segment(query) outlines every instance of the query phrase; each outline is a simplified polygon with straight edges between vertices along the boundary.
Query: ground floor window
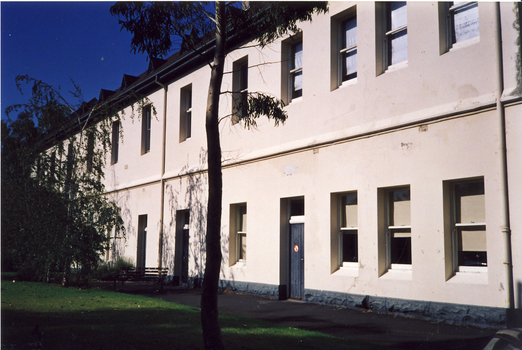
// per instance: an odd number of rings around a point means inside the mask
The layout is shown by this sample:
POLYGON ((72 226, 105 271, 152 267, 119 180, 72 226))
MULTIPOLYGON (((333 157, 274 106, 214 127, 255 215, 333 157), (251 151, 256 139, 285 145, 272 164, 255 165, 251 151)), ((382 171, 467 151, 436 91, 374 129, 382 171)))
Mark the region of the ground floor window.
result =
POLYGON ((387 260, 390 268, 404 268, 411 267, 412 262, 411 231, 411 215, 410 190, 409 186, 399 188, 391 189, 386 192, 386 220, 387 260))
POLYGON ((231 204, 230 209, 230 235, 229 254, 230 264, 232 265, 238 262, 245 262, 247 255, 247 207, 246 203, 241 203, 237 204, 231 204))
POLYGON ((338 199, 339 209, 339 241, 341 265, 347 267, 352 266, 353 264, 358 262, 358 214, 357 193, 355 192, 340 194, 338 199))
POLYGON ((454 257, 458 266, 458 270, 466 270, 467 267, 487 267, 486 232, 485 207, 485 202, 484 179, 479 180, 463 181, 457 181, 452 184, 452 209, 453 243, 454 257))

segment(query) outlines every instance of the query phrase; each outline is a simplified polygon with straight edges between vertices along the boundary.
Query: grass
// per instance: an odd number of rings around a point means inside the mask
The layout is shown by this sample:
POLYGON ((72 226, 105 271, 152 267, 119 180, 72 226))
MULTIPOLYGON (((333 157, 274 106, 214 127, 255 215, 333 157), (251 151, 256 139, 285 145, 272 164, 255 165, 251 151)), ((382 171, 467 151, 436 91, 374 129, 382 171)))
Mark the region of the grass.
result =
MULTIPOLYGON (((41 333, 41 349, 203 349, 199 309, 156 299, 95 289, 63 288, 57 285, 14 281, 2 281, 1 307, 2 313, 2 349, 38 349, 38 334, 41 333)), ((369 345, 338 338, 323 334, 273 324, 257 320, 224 314, 220 314, 220 323, 225 344, 228 349, 378 349, 369 345)))

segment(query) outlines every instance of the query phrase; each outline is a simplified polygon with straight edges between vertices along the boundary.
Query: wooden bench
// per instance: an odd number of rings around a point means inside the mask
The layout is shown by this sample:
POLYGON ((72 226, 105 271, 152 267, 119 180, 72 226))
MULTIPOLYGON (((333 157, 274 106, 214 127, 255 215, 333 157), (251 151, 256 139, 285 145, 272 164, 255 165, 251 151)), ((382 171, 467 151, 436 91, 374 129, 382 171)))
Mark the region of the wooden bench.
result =
POLYGON ((116 287, 116 281, 121 281, 123 286, 125 281, 142 281, 146 282, 151 281, 154 283, 159 284, 161 289, 168 273, 168 268, 150 267, 132 268, 127 268, 120 271, 119 275, 115 278, 114 283, 114 287, 116 287))

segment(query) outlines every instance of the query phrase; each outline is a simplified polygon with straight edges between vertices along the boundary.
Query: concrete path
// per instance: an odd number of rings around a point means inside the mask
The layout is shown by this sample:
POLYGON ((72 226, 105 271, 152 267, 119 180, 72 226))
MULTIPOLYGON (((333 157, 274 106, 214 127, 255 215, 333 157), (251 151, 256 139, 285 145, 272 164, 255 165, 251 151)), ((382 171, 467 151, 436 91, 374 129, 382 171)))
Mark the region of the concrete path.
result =
MULTIPOLYGON (((498 330, 494 329, 451 325, 407 318, 380 314, 365 309, 349 309, 318 305, 295 301, 280 301, 255 296, 224 292, 219 294, 218 302, 220 312, 248 317, 297 328, 321 332, 339 337, 363 341, 392 348, 430 350, 482 350, 498 330)), ((177 287, 164 286, 162 291, 158 291, 153 285, 134 282, 127 282, 123 287, 118 283, 117 290, 121 292, 144 295, 195 307, 200 305, 201 290, 177 287)), ((96 286, 112 290, 114 284, 109 283, 96 286)))

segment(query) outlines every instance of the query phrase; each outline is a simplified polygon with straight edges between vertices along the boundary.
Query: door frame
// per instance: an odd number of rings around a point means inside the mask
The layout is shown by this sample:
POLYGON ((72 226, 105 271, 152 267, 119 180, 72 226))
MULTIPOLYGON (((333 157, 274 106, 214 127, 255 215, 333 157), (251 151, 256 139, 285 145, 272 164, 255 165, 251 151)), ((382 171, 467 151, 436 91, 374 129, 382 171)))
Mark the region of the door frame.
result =
MULTIPOLYGON (((280 259, 279 282, 279 300, 287 300, 290 296, 290 288, 291 250, 293 253, 293 247, 290 243, 291 239, 291 219, 293 216, 292 224, 298 220, 304 223, 305 212, 304 208, 305 200, 305 196, 295 196, 297 197, 280 198, 280 259)), ((305 230, 303 227, 303 244, 305 236, 305 230)), ((303 287, 304 285, 304 276, 303 278, 303 287)))
POLYGON ((305 218, 303 214, 302 216, 291 216, 289 222, 289 258, 288 275, 289 279, 288 290, 288 298, 299 300, 304 300, 304 251, 304 232, 305 234, 304 225, 305 218), (297 228, 301 227, 301 236, 298 242, 293 242, 293 228, 299 229, 297 228), (298 281, 298 285, 294 283, 296 281, 295 276, 292 275, 292 271, 296 272, 296 268, 294 264, 298 263, 297 270, 297 274, 299 274, 298 281), (296 253, 298 257, 295 257, 296 253))
POLYGON ((148 223, 147 225, 148 218, 147 214, 143 214, 138 216, 138 224, 137 241, 136 268, 145 268, 146 266, 147 239, 147 229, 148 223))
POLYGON ((180 285, 188 283, 189 250, 190 232, 190 209, 176 210, 176 222, 175 245, 174 270, 174 285, 180 285), (182 260, 186 259, 186 261, 182 260))

